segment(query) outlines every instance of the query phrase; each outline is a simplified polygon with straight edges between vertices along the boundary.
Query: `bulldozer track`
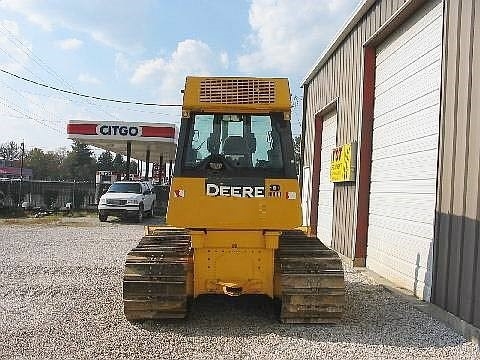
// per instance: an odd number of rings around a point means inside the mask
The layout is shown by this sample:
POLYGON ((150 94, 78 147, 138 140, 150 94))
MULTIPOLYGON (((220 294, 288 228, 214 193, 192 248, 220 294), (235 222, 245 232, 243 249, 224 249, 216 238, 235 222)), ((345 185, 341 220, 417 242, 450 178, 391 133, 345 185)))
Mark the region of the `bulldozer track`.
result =
MULTIPOLYGON (((191 247, 191 238, 187 230, 175 229, 155 229, 141 239, 138 245, 127 254, 123 283, 124 314, 129 321, 156 319, 183 318, 187 316, 188 306, 188 289, 193 278, 193 253, 191 247)), ((320 242, 317 238, 306 236, 302 231, 284 231, 280 238, 279 246, 275 254, 275 281, 279 284, 281 305, 280 321, 284 323, 336 323, 341 318, 345 301, 345 290, 343 268, 339 256, 320 242)))
POLYGON ((302 231, 285 231, 280 238, 279 247, 276 252, 275 261, 275 277, 279 284, 281 291, 281 301, 280 320, 284 323, 337 323, 341 318, 345 302, 345 293, 344 276, 342 263, 337 253, 327 247, 316 238, 306 236, 302 231))
POLYGON ((143 237, 137 246, 127 254, 123 283, 124 314, 129 321, 137 320, 154 319, 183 318, 187 315, 187 303, 188 299, 187 292, 189 274, 192 270, 193 264, 190 236, 187 231, 179 229, 155 230, 150 234, 143 237))

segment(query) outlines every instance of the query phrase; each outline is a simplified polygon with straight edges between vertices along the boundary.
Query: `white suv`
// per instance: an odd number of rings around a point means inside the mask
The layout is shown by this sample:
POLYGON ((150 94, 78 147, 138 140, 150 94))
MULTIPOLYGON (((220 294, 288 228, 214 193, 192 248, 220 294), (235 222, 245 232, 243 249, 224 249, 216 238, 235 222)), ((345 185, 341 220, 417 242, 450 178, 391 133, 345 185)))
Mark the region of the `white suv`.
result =
POLYGON ((122 218, 131 217, 135 217, 137 222, 142 222, 144 215, 153 216, 156 197, 155 193, 151 184, 147 182, 129 181, 119 181, 114 183, 109 187, 107 192, 101 196, 98 206, 98 215, 101 222, 106 221, 109 215, 118 216, 122 218))

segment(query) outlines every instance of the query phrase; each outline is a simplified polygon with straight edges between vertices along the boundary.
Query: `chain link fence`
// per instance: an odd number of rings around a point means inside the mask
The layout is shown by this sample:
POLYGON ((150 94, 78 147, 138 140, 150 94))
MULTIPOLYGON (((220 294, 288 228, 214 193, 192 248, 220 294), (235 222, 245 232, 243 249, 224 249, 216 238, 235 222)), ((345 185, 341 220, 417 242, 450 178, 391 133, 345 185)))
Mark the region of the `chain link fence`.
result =
MULTIPOLYGON (((32 209, 40 208, 56 210, 57 209, 64 209, 69 202, 71 205, 71 209, 92 210, 97 210, 96 197, 96 184, 93 182, 50 181, 32 180, 6 179, 0 181, 0 208, 18 208, 20 207, 32 209)), ((169 190, 169 185, 155 185, 154 190, 156 194, 156 213, 160 215, 165 215, 167 210, 169 190)))
POLYGON ((0 180, 0 208, 22 207, 39 208, 60 209, 65 207, 67 203, 70 203, 72 209, 95 209, 95 182, 49 181, 9 179, 11 180, 0 180))

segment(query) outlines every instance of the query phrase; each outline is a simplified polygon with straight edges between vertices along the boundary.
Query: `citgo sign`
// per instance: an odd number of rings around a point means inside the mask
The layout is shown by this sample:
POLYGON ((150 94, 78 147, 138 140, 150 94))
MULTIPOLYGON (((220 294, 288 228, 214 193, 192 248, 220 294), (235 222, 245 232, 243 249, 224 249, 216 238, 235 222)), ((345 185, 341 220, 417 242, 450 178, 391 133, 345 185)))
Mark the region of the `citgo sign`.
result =
POLYGON ((141 128, 136 126, 130 125, 103 125, 101 124, 97 126, 97 134, 101 135, 117 137, 122 137, 120 138, 129 137, 136 137, 142 135, 141 128))

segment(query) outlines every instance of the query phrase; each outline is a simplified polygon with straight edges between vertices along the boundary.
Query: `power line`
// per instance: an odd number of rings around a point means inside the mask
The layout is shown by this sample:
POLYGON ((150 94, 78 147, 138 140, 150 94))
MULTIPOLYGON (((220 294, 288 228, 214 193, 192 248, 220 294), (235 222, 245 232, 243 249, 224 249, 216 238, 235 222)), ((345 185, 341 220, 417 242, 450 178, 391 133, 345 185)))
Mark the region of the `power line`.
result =
MULTIPOLYGON (((47 109, 43 104, 39 104, 31 99, 32 98, 28 98, 19 91, 18 90, 13 88, 4 82, 5 81, 0 80, 0 83, 4 85, 4 87, 5 87, 16 93, 21 97, 25 99, 29 103, 33 104, 43 109, 44 112, 48 113, 51 119, 57 118, 56 117, 56 115, 47 109)), ((63 124, 63 121, 57 120, 50 120, 51 123, 63 124)))
MULTIPOLYGON (((0 24, 4 30, 8 33, 7 36, 8 40, 16 47, 28 56, 34 62, 41 68, 49 74, 53 76, 61 85, 65 86, 71 90, 69 91, 77 91, 74 87, 65 80, 49 66, 40 58, 36 55, 17 37, 5 26, 0 24), (21 43, 21 46, 17 45, 21 43)), ((96 104, 93 104, 89 99, 85 99, 86 102, 97 107, 97 109, 104 113, 108 116, 117 120, 119 120, 116 116, 112 115, 96 104)), ((33 74, 40 79, 40 81, 45 82, 42 78, 33 74)), ((64 98, 68 100, 67 96, 64 98)))
MULTIPOLYGON (((119 105, 111 104, 108 103, 103 105, 110 109, 126 111, 149 114, 159 116, 180 117, 181 113, 178 109, 178 113, 164 112, 155 111, 152 109, 151 111, 147 110, 143 110, 140 108, 127 107, 123 107, 119 105)), ((20 92, 34 96, 42 97, 50 99, 60 100, 66 97, 62 94, 58 95, 59 96, 50 94, 31 91, 24 89, 20 90, 20 92)), ((71 98, 68 98, 68 101, 74 104, 81 105, 85 105, 83 99, 76 101, 71 98)))
POLYGON ((56 91, 66 93, 72 95, 104 101, 119 103, 124 104, 129 104, 147 106, 170 107, 179 107, 183 105, 177 104, 167 104, 147 103, 122 100, 106 98, 99 97, 80 93, 58 88, 29 79, 23 77, 0 68, 0 71, 21 80, 56 91))
MULTIPOLYGON (((62 82, 62 80, 54 73, 50 69, 45 63, 45 67, 43 61, 39 58, 30 50, 28 46, 27 46, 4 25, 0 24, 0 26, 4 29, 3 33, 7 36, 8 40, 18 49, 24 53, 29 58, 34 61, 34 62, 48 73, 58 79, 62 82)), ((37 76, 41 81, 43 81, 41 77, 37 76)), ((31 73, 34 75, 36 74, 31 73)))
POLYGON ((18 113, 24 117, 34 121, 42 125, 47 127, 52 130, 60 134, 64 134, 61 131, 47 124, 45 120, 41 120, 40 118, 31 116, 28 114, 8 103, 6 98, 0 97, 0 100, 3 100, 2 104, 6 107, 18 113))
MULTIPOLYGON (((34 77, 39 79, 40 81, 44 81, 41 76, 40 76, 36 74, 30 69, 25 65, 21 66, 34 77)), ((16 63, 20 63, 20 62, 7 52, 4 49, 0 48, 0 50, 16 63)), ((116 119, 116 117, 104 111, 102 108, 97 106, 97 108, 101 111, 102 111, 109 116, 116 119)), ((18 45, 12 42, 13 41, 9 38, 8 38, 16 47, 23 51, 24 51, 26 55, 31 58, 31 56, 22 49, 18 47, 18 45)), ((72 102, 72 100, 64 94, 60 95, 66 100, 70 102, 72 102)), ((87 105, 92 105, 93 103, 87 99, 84 100, 87 102, 87 105)), ((31 59, 39 65, 39 66, 43 68, 41 64, 37 62, 34 58, 31 59)), ((96 114, 88 109, 86 110, 91 114, 95 115, 96 114)), ((77 104, 85 106, 85 104, 81 103, 77 103, 77 104)), ((71 87, 70 85, 67 86, 71 87)))

